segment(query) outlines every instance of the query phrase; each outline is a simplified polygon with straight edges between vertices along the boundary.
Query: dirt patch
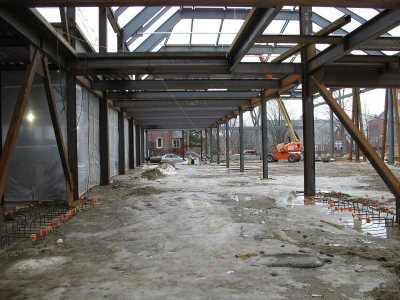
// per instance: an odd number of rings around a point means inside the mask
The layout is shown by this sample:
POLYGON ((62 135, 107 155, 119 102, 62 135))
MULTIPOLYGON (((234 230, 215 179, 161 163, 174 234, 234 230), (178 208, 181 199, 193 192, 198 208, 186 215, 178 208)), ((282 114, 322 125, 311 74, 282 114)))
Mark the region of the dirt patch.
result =
POLYGON ((144 186, 146 187, 137 188, 130 191, 126 196, 144 196, 156 194, 159 194, 165 191, 158 189, 154 187, 148 186, 144 186))
POLYGON ((144 172, 141 174, 141 178, 144 178, 150 180, 155 180, 159 178, 167 176, 158 168, 156 168, 154 169, 148 170, 144 172))

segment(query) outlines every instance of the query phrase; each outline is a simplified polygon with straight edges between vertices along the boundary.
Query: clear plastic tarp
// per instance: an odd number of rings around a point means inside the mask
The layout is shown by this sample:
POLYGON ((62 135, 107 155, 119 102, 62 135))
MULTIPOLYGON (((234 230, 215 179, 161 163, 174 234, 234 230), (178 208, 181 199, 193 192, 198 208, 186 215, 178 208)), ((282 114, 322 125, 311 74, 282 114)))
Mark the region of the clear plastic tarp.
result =
MULTIPOLYGON (((14 153, 5 191, 5 200, 55 200, 66 201, 66 183, 49 111, 45 92, 41 78, 36 75, 33 85, 14 153)), ((24 77, 25 71, 1 72, 1 112, 3 145, 6 138, 10 122, 24 77)), ((64 141, 66 140, 66 107, 65 78, 64 73, 53 71, 51 74, 55 99, 61 125, 64 141)))
POLYGON ((80 195, 84 193, 91 187, 100 183, 100 164, 99 117, 99 101, 97 97, 86 89, 79 85, 76 88, 77 102, 77 133, 78 143, 77 147, 78 155, 78 173, 79 193, 80 195))
POLYGON ((110 172, 110 176, 114 176, 114 175, 118 174, 118 165, 119 161, 118 154, 119 139, 118 130, 118 112, 111 108, 108 108, 109 128, 109 158, 110 172))

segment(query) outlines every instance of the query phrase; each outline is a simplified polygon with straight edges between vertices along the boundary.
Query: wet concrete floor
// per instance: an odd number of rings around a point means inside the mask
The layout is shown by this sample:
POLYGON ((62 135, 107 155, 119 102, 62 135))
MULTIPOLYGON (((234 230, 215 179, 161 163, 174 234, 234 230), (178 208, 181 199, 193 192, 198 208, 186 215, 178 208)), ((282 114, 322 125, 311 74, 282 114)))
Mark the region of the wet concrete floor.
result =
MULTIPOLYGON (((271 180, 261 180, 259 171, 239 172, 220 166, 177 166, 177 170, 168 170, 165 176, 150 180, 139 177, 141 173, 151 167, 134 169, 126 175, 113 177, 114 186, 94 187, 87 195, 91 198, 98 198, 100 204, 81 212, 42 240, 32 242, 27 240, 1 252, 0 281, 0 299, 260 299, 399 299, 400 242, 394 239, 384 239, 359 232, 349 227, 337 228, 321 221, 346 224, 341 215, 328 213, 318 205, 289 205, 284 201, 292 191, 303 190, 301 167, 282 163, 271 167, 271 180), (63 244, 55 243, 58 238, 63 238, 63 244)), ((378 196, 383 194, 390 200, 390 194, 370 177, 370 166, 356 166, 364 169, 364 173, 345 174, 339 170, 334 174, 323 169, 317 182, 325 188, 345 191, 345 180, 349 192, 378 196), (359 188, 371 181, 363 190, 359 188), (331 180, 336 173, 338 180, 331 180)), ((348 170, 347 165, 332 164, 328 168, 348 170)))

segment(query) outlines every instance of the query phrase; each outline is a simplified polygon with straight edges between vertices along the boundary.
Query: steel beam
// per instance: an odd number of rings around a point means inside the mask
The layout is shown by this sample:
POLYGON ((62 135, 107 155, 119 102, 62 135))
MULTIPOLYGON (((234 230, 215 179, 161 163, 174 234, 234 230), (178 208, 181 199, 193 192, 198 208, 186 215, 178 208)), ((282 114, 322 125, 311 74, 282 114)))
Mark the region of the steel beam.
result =
POLYGON ((74 185, 74 180, 71 172, 68 160, 67 150, 65 146, 64 140, 57 110, 52 84, 50 73, 48 66, 48 61, 46 57, 43 57, 42 60, 43 68, 44 72, 43 83, 47 101, 51 119, 54 131, 55 137, 63 171, 67 184, 66 192, 67 198, 67 203, 71 204, 75 200, 74 195, 76 195, 75 189, 78 187, 74 185))
POLYGON ((140 28, 162 9, 162 6, 155 6, 151 7, 146 7, 142 10, 123 27, 122 34, 123 39, 125 42, 140 28))
POLYGON ((142 101, 140 100, 130 100, 114 101, 114 105, 118 107, 130 108, 149 107, 154 107, 158 108, 165 107, 174 107, 178 108, 193 107, 227 107, 244 105, 249 104, 249 100, 238 99, 234 100, 219 100, 212 99, 208 100, 169 100, 171 101, 165 100, 155 100, 157 101, 147 100, 142 101))
POLYGON ((99 24, 99 52, 102 53, 106 53, 107 51, 107 46, 108 48, 107 42, 108 38, 107 37, 107 24, 108 20, 107 13, 107 7, 105 6, 103 7, 99 7, 99 20, 98 18, 99 24))
POLYGON ((255 91, 188 91, 173 91, 169 92, 109 92, 108 95, 109 99, 114 100, 168 100, 172 99, 179 100, 207 100, 211 99, 220 100, 226 100, 243 99, 245 100, 261 96, 260 93, 255 91))
POLYGON ((268 26, 275 18, 280 10, 281 10, 282 6, 276 6, 278 7, 264 8, 253 8, 250 12, 244 23, 235 38, 231 45, 230 49, 228 51, 227 56, 231 61, 231 71, 239 64, 242 59, 248 52, 254 44, 259 36, 263 33, 268 26))
MULTIPOLYGON (((294 6, 305 5, 314 6, 333 7, 337 6, 342 7, 382 8, 400 8, 400 3, 396 0, 371 0, 367 1, 353 0, 286 0, 284 4, 294 6)), ((1 0, 0 6, 7 7, 15 7, 56 6, 79 6, 83 7, 88 6, 95 6, 110 5, 110 0, 25 0, 1 0)), ((246 7, 248 6, 265 7, 281 5, 283 1, 279 0, 217 0, 199 0, 194 3, 198 6, 242 6, 246 7)), ((181 6, 185 5, 190 6, 194 5, 193 0, 119 0, 111 2, 113 6, 143 6, 166 5, 171 5, 181 6)))
POLYGON ((129 46, 134 43, 137 39, 143 36, 143 34, 141 33, 145 32, 166 14, 171 8, 172 7, 164 7, 161 11, 157 13, 157 15, 152 17, 149 22, 147 22, 141 27, 131 34, 130 38, 126 41, 126 44, 129 46))
POLYGON ((279 80, 267 80, 257 79, 253 80, 249 79, 234 79, 230 80, 140 80, 142 81, 116 80, 111 81, 109 80, 97 81, 92 83, 92 88, 95 90, 159 90, 182 89, 198 90, 217 89, 245 90, 248 89, 256 89, 279 88, 280 84, 279 80))
POLYGON ((362 25, 355 30, 344 37, 343 43, 334 45, 323 51, 308 62, 308 71, 311 73, 325 65, 332 62, 356 49, 360 45, 376 38, 400 24, 400 10, 386 10, 362 25))
POLYGON ((400 193, 399 182, 396 177, 384 162, 379 156, 374 149, 363 135, 355 126, 347 115, 324 85, 319 82, 313 76, 313 81, 321 95, 325 100, 343 125, 349 133, 357 143, 364 154, 367 157, 371 164, 396 198, 396 205, 397 223, 400 219, 400 193))
POLYGON ((381 158, 383 161, 385 160, 386 148, 387 128, 388 122, 387 123, 388 115, 388 104, 389 106, 388 93, 386 89, 385 98, 384 111, 383 128, 381 149, 381 158))
MULTIPOLYGON (((149 52, 151 51, 163 41, 166 37, 166 35, 160 34, 154 34, 149 37, 134 50, 137 52, 149 52)), ((168 32, 172 31, 172 30, 176 24, 178 24, 181 19, 181 13, 179 10, 175 13, 155 31, 159 33, 164 32, 168 32)), ((144 5, 147 6, 149 5, 144 5)))

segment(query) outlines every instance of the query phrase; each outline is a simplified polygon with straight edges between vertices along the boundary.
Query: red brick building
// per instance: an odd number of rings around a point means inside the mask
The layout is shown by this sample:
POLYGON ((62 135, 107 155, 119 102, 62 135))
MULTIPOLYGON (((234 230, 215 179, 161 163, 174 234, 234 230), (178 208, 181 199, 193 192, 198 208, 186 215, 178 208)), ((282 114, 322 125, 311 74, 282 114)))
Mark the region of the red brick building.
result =
POLYGON ((172 153, 184 157, 184 131, 152 130, 149 130, 147 134, 149 156, 160 156, 165 154, 172 153))

